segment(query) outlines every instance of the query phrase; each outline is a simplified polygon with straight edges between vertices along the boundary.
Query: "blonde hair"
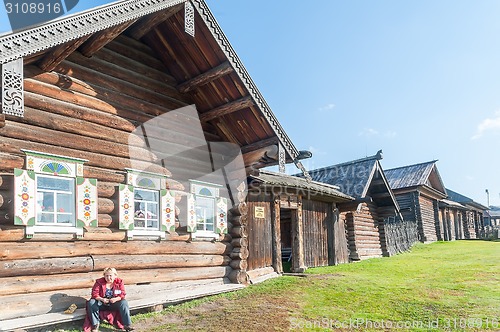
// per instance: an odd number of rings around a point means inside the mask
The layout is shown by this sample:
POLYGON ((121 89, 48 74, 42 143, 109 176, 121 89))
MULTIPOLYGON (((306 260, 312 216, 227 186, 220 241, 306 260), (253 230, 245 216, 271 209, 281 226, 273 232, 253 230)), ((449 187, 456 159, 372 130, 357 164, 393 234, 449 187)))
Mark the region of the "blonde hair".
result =
POLYGON ((104 269, 103 274, 104 275, 108 272, 110 272, 114 274, 116 276, 118 275, 116 269, 112 267, 108 267, 104 269))

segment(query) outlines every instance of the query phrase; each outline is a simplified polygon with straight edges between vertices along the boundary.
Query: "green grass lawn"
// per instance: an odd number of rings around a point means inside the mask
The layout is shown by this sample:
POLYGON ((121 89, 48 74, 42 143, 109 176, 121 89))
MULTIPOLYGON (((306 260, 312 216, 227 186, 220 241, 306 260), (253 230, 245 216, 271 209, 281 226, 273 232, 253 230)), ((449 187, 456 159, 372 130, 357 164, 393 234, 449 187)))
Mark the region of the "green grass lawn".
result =
POLYGON ((498 323, 500 316, 500 243, 481 241, 457 241, 455 242, 441 242, 425 245, 417 245, 411 252, 393 257, 368 260, 360 263, 313 269, 307 272, 319 276, 331 276, 327 278, 313 279, 304 291, 304 298, 298 320, 303 320, 304 327, 310 321, 325 319, 325 323, 340 327, 345 326, 340 323, 359 323, 368 330, 372 326, 383 321, 406 326, 423 323, 424 328, 411 329, 425 331, 437 326, 441 331, 448 327, 452 330, 478 330, 485 329, 500 330, 498 323))
POLYGON ((291 330, 324 331, 339 330, 350 331, 378 331, 385 330, 404 331, 500 331, 500 242, 482 241, 456 241, 417 245, 411 252, 388 258, 373 259, 357 263, 307 270, 307 277, 282 277, 251 286, 243 290, 202 299, 171 307, 159 313, 135 315, 133 321, 140 331, 285 331, 291 330))

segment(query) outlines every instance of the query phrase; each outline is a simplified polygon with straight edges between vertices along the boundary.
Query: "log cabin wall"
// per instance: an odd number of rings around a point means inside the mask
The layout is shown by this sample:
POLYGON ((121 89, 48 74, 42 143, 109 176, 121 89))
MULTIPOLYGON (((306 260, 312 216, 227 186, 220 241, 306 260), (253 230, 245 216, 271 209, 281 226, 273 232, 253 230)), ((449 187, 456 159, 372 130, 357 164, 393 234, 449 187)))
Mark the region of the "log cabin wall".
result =
POLYGON ((360 208, 356 211, 348 212, 347 225, 347 229, 351 260, 361 260, 374 257, 380 257, 383 255, 383 251, 381 243, 381 238, 385 240, 383 233, 381 233, 379 227, 382 226, 382 232, 383 230, 383 222, 380 222, 380 218, 377 211, 377 206, 373 203, 362 203, 360 208))
POLYGON ((273 246, 272 229, 271 210, 273 203, 272 194, 263 192, 257 193, 251 192, 248 197, 248 248, 249 252, 248 261, 248 271, 269 267, 273 265, 273 246), (264 212, 264 218, 257 217, 256 214, 264 212))
POLYGON ((333 220, 331 220, 329 211, 331 211, 331 203, 315 201, 307 199, 303 199, 302 209, 303 217, 304 258, 304 262, 307 267, 311 267, 328 266, 329 262, 328 233, 328 227, 333 227, 333 220))
POLYGON ((335 251, 334 260, 334 265, 346 263, 350 263, 350 251, 348 239, 348 234, 347 225, 353 217, 352 213, 344 212, 340 212, 337 220, 335 220, 333 230, 335 242, 334 245, 334 253, 335 251))
POLYGON ((436 228, 436 219, 435 200, 422 195, 420 195, 418 200, 419 212, 420 235, 423 242, 432 242, 437 241, 436 228))
POLYGON ((400 208, 404 221, 412 221, 417 223, 418 217, 417 213, 418 195, 416 192, 408 192, 404 193, 395 193, 396 198, 400 208))
MULTIPOLYGON (((231 236, 220 237, 221 242, 188 242, 190 234, 179 232, 171 235, 164 241, 153 239, 126 241, 126 232, 118 230, 118 185, 126 182, 124 169, 131 166, 130 158, 140 165, 156 161, 156 156, 149 152, 145 142, 130 134, 134 129, 154 117, 191 103, 190 98, 177 92, 174 79, 166 74, 167 70, 146 45, 121 35, 89 59, 76 52, 50 72, 44 72, 34 65, 25 66, 25 112, 23 118, 10 116, 1 130, 0 179, 0 303, 10 303, 0 312, 0 320, 43 313, 64 308, 68 304, 62 300, 55 299, 49 308, 32 303, 26 304, 26 295, 50 298, 56 292, 63 294, 84 294, 88 297, 94 280, 102 275, 102 270, 108 266, 115 266, 127 284, 222 278, 230 275, 231 236), (57 234, 37 234, 28 241, 24 235, 24 227, 13 227, 13 169, 24 167, 24 155, 20 149, 26 149, 90 160, 84 165, 84 176, 98 179, 98 228, 88 228, 82 239, 76 240, 71 235, 57 234)), ((189 128, 180 128, 177 136, 181 145, 183 139, 189 139, 189 128)), ((169 170, 159 165, 154 165, 148 171, 169 174, 169 170)), ((169 179, 169 189, 184 190, 183 184, 169 179)), ((200 167, 199 160, 190 160, 183 167, 200 167)), ((160 127, 151 139, 162 139, 164 133, 160 127)))

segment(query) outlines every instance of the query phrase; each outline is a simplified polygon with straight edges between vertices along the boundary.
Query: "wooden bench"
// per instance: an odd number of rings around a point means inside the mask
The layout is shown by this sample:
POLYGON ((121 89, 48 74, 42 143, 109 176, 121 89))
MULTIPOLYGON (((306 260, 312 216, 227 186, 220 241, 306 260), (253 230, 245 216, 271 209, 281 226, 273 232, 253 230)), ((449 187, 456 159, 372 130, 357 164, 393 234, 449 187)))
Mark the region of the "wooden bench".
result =
MULTIPOLYGON (((202 283, 192 284, 184 282, 180 283, 168 283, 131 286, 126 288, 135 289, 127 297, 132 314, 142 309, 151 308, 160 305, 166 306, 176 304, 197 298, 229 292, 244 288, 244 285, 228 283, 227 279, 219 279, 202 283), (151 296, 144 297, 145 294, 151 294, 151 296)), ((4 332, 22 329, 34 328, 85 319, 85 308, 79 308, 72 314, 65 314, 61 312, 47 313, 34 316, 10 319, 0 321, 0 331, 4 332)))

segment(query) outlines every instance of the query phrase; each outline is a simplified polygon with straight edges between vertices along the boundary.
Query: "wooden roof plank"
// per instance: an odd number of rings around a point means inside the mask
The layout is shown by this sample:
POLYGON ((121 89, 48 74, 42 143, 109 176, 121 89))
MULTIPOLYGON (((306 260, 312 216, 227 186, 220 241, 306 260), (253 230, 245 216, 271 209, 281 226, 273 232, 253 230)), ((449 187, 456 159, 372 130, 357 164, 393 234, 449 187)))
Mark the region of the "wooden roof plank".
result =
POLYGON ((185 6, 181 4, 167 9, 167 10, 154 13, 142 18, 136 23, 127 30, 127 34, 134 39, 139 40, 152 29, 166 20, 179 11, 179 10, 185 6))
POLYGON ((80 52, 85 56, 90 57, 114 39, 136 21, 132 20, 133 21, 126 22, 94 34, 84 43, 79 47, 80 52))

